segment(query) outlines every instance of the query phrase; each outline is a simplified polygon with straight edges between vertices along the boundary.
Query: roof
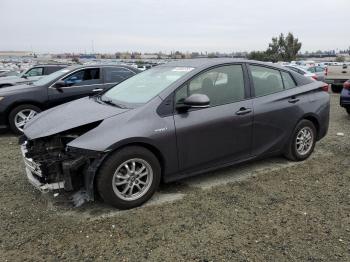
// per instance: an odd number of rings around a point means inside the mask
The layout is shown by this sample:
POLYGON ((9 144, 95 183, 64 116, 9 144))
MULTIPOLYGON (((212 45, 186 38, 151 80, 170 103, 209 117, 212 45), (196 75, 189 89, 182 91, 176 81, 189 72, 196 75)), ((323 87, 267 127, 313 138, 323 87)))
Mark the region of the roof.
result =
POLYGON ((89 68, 104 67, 121 67, 129 69, 135 72, 139 72, 141 71, 133 67, 125 65, 111 64, 90 64, 88 65, 72 65, 67 67, 66 69, 72 70, 77 69, 89 68))
POLYGON ((159 66, 162 66, 189 67, 200 68, 206 68, 212 66, 228 63, 245 63, 245 62, 257 64, 267 65, 279 68, 281 68, 279 65, 263 62, 252 60, 243 59, 227 58, 198 58, 196 59, 186 59, 170 62, 159 66))

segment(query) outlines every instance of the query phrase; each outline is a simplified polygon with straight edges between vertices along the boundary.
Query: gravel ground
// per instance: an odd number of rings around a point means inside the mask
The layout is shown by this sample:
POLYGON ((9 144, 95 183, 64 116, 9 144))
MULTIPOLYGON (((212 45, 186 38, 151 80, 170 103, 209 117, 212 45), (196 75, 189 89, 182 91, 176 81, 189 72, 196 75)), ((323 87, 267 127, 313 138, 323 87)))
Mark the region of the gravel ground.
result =
POLYGON ((305 162, 293 163, 281 158, 268 159, 224 169, 197 177, 166 185, 162 185, 159 191, 149 204, 133 210, 123 211, 114 210, 100 202, 90 203, 78 208, 72 208, 64 196, 54 198, 51 194, 43 195, 33 189, 26 180, 16 138, 10 135, 1 135, 0 140, 0 261, 59 261, 64 260, 103 261, 109 260, 120 261, 350 261, 350 117, 338 106, 339 96, 332 93, 331 123, 328 136, 318 143, 312 157, 305 162), (344 136, 336 135, 342 131, 344 136))

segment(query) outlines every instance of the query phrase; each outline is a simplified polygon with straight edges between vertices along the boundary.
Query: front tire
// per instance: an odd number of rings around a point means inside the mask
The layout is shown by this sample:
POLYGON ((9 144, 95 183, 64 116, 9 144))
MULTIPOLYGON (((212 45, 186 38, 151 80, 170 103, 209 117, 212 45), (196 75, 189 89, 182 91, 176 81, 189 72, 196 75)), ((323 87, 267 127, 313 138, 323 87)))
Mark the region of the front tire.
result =
POLYGON ((312 153, 315 147, 317 134, 316 129, 314 125, 311 121, 305 119, 300 121, 297 125, 289 142, 285 154, 286 158, 293 161, 302 161, 308 158, 312 153))
POLYGON ((107 203, 119 209, 130 209, 141 205, 151 198, 157 189, 161 179, 161 168, 158 160, 154 154, 145 148, 137 146, 130 146, 117 151, 110 156, 106 160, 102 165, 98 173, 96 183, 98 192, 103 200, 107 203))
POLYGON ((29 104, 25 104, 19 106, 15 108, 10 112, 8 120, 9 120, 9 124, 12 131, 16 134, 20 135, 23 133, 23 129, 26 123, 30 120, 37 114, 41 112, 41 110, 39 107, 29 104))

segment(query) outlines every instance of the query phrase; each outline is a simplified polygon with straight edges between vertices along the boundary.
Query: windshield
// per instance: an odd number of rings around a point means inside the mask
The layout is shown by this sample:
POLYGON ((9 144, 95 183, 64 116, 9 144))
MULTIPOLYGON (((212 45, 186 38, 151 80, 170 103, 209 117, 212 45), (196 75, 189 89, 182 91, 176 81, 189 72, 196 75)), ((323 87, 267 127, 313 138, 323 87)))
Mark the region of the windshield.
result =
POLYGON ((69 69, 63 69, 58 71, 57 71, 53 73, 43 77, 37 81, 36 80, 33 84, 38 86, 43 85, 45 85, 49 83, 57 78, 58 78, 66 74, 66 73, 70 71, 69 69))
POLYGON ((106 92, 101 96, 101 100, 106 101, 111 101, 115 104, 124 105, 135 105, 142 104, 146 103, 177 80, 189 72, 193 70, 193 68, 185 67, 162 67, 153 68, 136 75, 122 82, 106 92))

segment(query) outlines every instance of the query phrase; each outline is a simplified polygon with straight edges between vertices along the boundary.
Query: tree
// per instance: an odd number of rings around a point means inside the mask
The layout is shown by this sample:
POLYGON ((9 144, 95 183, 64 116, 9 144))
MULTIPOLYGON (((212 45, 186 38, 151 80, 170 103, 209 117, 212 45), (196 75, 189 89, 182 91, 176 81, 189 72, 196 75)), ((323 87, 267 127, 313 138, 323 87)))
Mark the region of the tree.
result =
POLYGON ((336 62, 344 62, 345 61, 345 57, 341 56, 337 56, 336 58, 336 62))
POLYGON ((282 32, 278 37, 273 37, 271 44, 270 42, 267 51, 253 51, 247 56, 252 59, 263 61, 270 61, 274 62, 281 61, 289 61, 296 60, 297 54, 301 48, 302 45, 297 38, 294 37, 292 33, 288 33, 288 34, 285 38, 282 32))

